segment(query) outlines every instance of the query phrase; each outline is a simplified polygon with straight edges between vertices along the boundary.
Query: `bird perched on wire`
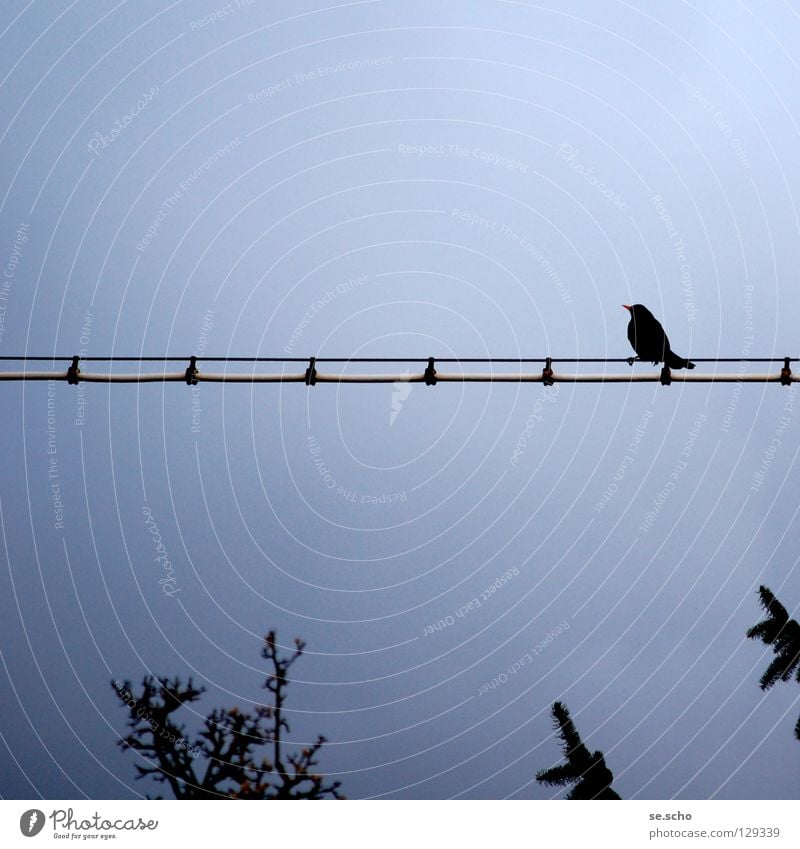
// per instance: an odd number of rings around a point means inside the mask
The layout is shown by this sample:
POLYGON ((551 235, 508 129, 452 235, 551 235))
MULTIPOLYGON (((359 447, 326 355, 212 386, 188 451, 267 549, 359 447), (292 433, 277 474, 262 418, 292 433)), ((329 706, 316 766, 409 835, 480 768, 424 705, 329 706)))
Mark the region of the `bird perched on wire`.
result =
MULTIPOLYGON (((695 364, 687 359, 680 357, 671 350, 669 340, 661 324, 646 307, 640 304, 622 306, 630 312, 630 319, 627 330, 628 339, 641 361, 651 361, 654 365, 663 361, 668 369, 694 369, 695 364)), ((629 358, 629 364, 633 364, 633 358, 629 358)))

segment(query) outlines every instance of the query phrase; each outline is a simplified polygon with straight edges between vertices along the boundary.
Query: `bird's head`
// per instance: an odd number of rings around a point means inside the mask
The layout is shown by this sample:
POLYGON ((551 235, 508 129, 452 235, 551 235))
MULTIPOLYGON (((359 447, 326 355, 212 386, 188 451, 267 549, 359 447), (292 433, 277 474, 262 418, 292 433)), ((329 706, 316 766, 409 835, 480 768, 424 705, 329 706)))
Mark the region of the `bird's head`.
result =
POLYGON ((629 305, 623 304, 622 307, 629 311, 631 317, 645 320, 653 318, 652 314, 644 305, 640 304, 629 305))

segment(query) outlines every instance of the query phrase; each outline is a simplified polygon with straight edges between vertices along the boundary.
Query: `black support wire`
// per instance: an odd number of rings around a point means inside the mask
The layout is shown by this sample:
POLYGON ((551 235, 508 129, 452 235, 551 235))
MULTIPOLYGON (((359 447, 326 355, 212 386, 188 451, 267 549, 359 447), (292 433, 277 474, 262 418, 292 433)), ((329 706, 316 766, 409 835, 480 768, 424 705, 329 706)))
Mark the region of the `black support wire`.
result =
MULTIPOLYGON (((295 357, 261 357, 234 355, 227 356, 92 356, 78 357, 83 362, 187 362, 193 359, 198 362, 274 362, 278 363, 301 362, 307 363, 311 358, 307 356, 295 357)), ((617 358, 594 358, 590 357, 566 358, 542 356, 531 358, 434 358, 437 363, 545 363, 549 361, 556 363, 630 363, 638 358, 623 357, 617 358)), ((313 358, 319 363, 426 363, 432 358, 428 356, 375 358, 343 357, 317 357, 313 358)), ((690 357, 692 362, 705 362, 712 363, 733 362, 756 363, 799 362, 800 358, 786 357, 781 356, 761 358, 743 357, 721 358, 706 358, 690 357)), ((75 359, 74 355, 52 355, 48 356, 20 355, 4 356, 0 355, 0 362, 11 361, 38 361, 45 362, 70 361, 75 359)))
POLYGON ((672 371, 664 366, 660 371, 592 374, 558 372, 552 368, 555 363, 584 364, 634 363, 637 358, 569 358, 547 357, 525 358, 437 358, 433 357, 385 358, 202 356, 96 356, 90 357, 21 355, 0 357, 1 362, 32 362, 71 363, 62 371, 32 371, 0 372, 0 381, 47 381, 64 380, 72 386, 83 382, 104 383, 183 382, 191 386, 204 382, 259 383, 303 383, 311 388, 319 383, 424 383, 430 387, 438 383, 475 382, 537 383, 549 386, 558 383, 618 383, 659 382, 663 385, 678 383, 742 382, 791 384, 800 381, 800 376, 792 373, 790 364, 799 358, 691 358, 696 363, 782 363, 780 371, 752 374, 746 372, 697 374, 689 370, 672 371), (392 374, 326 373, 317 371, 317 364, 355 364, 420 363, 426 365, 415 373, 392 374), (79 365, 90 362, 119 363, 162 363, 181 362, 187 364, 183 371, 100 373, 84 372, 79 365), (248 373, 225 372, 215 373, 199 370, 197 363, 241 363, 306 364, 305 370, 300 372, 248 373), (544 364, 541 372, 524 373, 474 372, 441 372, 435 367, 444 364, 544 364))

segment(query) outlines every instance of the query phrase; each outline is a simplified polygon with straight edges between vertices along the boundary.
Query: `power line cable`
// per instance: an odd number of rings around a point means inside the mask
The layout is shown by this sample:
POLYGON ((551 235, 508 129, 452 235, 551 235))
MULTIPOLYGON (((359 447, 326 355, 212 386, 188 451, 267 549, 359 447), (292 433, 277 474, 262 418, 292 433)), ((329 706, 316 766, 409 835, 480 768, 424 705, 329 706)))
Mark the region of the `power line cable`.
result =
POLYGON ((674 373, 665 366, 660 372, 598 373, 563 373, 553 371, 553 363, 592 364, 627 363, 632 366, 638 358, 564 358, 548 357, 526 358, 392 358, 189 356, 186 370, 177 372, 155 372, 89 373, 81 370, 80 362, 134 363, 157 362, 187 362, 187 357, 169 356, 115 356, 99 357, 20 355, 0 357, 0 361, 29 362, 49 362, 72 361, 66 371, 32 371, 0 372, 0 381, 46 381, 65 380, 73 386, 83 382, 108 383, 183 382, 193 386, 203 382, 260 383, 304 383, 310 387, 320 383, 424 383, 430 386, 440 382, 528 382, 549 385, 556 383, 621 383, 660 382, 663 386, 672 383, 746 382, 791 384, 800 381, 800 376, 792 374, 791 365, 799 358, 692 358, 694 362, 717 363, 783 363, 780 371, 756 374, 744 372, 699 374, 689 371, 674 373), (426 362, 425 371, 412 373, 407 370, 401 374, 319 373, 316 368, 319 363, 368 364, 426 362), (197 367, 200 362, 213 363, 307 363, 305 372, 246 373, 227 371, 220 373, 204 372, 197 367), (543 371, 530 373, 466 372, 442 373, 435 366, 442 364, 544 363, 543 371))

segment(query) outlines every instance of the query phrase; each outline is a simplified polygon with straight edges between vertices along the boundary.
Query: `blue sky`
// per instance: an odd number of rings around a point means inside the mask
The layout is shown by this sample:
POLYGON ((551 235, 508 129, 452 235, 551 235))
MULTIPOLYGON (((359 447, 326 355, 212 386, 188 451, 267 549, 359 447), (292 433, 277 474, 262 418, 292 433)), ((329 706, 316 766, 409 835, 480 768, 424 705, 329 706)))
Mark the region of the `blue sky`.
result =
MULTIPOLYGON (((297 634, 308 644, 289 693, 293 742, 327 736, 320 767, 352 798, 550 798, 533 776, 560 759, 548 708, 564 700, 589 746, 603 750, 624 798, 793 798, 800 778, 796 723, 800 690, 790 683, 762 695, 757 684, 769 655, 743 635, 760 617, 756 592, 762 582, 797 612, 796 389, 763 384, 441 385, 216 385, 3 383, 4 472, 0 478, 2 699, 0 792, 4 797, 127 798, 155 791, 134 779, 133 758, 114 746, 125 719, 108 682, 147 674, 192 675, 209 689, 198 711, 263 699, 260 641, 271 627, 288 646, 297 634), (168 584, 149 529, 156 526, 175 575, 168 584)), ((625 303, 645 303, 663 322, 678 353, 690 357, 797 356, 799 16, 789 4, 566 2, 354 2, 77 2, 60 7, 8 1, 0 22, 0 257, 3 265, 1 354, 475 357, 627 357, 625 303)))

